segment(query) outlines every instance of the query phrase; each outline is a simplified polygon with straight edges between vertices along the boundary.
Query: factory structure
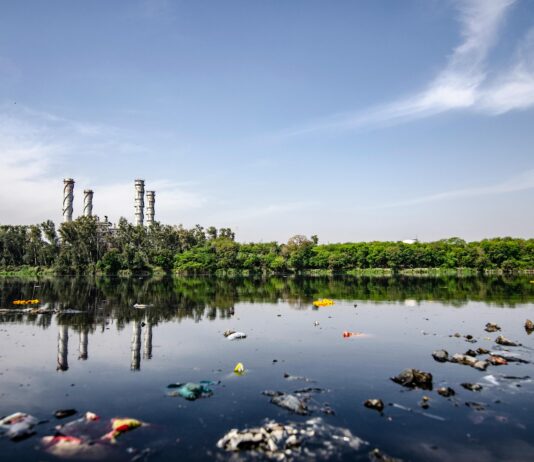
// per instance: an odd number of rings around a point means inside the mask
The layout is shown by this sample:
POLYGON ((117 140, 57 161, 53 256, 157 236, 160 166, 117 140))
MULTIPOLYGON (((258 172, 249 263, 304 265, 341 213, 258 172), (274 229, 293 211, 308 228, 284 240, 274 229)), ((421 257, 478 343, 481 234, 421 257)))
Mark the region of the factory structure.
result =
MULTIPOLYGON (((141 179, 136 179, 134 185, 135 197, 134 195, 135 223, 136 226, 145 226, 145 182, 141 179)), ((73 211, 74 191, 75 181, 71 177, 63 180, 64 185, 63 192, 63 207, 62 211, 63 217, 63 222, 71 222, 73 219, 73 211)), ((156 191, 146 191, 146 200, 147 204, 146 211, 146 226, 151 226, 155 221, 155 205, 156 191)), ((90 188, 83 191, 83 216, 89 217, 93 216, 93 202, 94 192, 90 188)), ((112 225, 108 221, 107 216, 105 216, 101 226, 111 229, 112 225)))

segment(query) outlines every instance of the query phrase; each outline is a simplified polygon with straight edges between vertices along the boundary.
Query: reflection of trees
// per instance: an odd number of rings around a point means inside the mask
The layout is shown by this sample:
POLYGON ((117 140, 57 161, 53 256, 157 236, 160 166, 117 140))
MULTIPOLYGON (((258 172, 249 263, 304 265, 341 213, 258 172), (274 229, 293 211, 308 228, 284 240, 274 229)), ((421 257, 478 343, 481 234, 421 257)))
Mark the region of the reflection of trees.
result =
MULTIPOLYGON (((275 303, 282 299, 296 309, 305 309, 311 306, 311 301, 319 297, 380 302, 413 300, 417 301, 434 300, 460 307, 470 301, 482 301, 502 306, 512 306, 534 300, 534 287, 527 278, 508 278, 500 276, 479 278, 431 277, 360 278, 346 277, 234 278, 136 278, 118 279, 54 278, 31 281, 16 279, 0 279, 0 308, 13 308, 12 300, 38 298, 42 301, 40 306, 58 310, 58 314, 28 314, 14 311, 0 314, 0 321, 29 324, 48 329, 54 320, 60 326, 67 325, 80 336, 79 355, 82 360, 87 357, 87 335, 97 329, 104 330, 112 319, 120 330, 131 322, 146 323, 145 336, 151 337, 151 328, 161 322, 189 318, 198 321, 202 319, 230 318, 234 312, 234 305, 239 302, 256 303, 275 303), (151 305, 147 310, 138 310, 133 308, 134 303, 142 303, 151 305), (68 313, 68 310, 78 310, 82 313, 68 313)), ((148 357, 152 354, 145 349, 143 354, 148 357)))

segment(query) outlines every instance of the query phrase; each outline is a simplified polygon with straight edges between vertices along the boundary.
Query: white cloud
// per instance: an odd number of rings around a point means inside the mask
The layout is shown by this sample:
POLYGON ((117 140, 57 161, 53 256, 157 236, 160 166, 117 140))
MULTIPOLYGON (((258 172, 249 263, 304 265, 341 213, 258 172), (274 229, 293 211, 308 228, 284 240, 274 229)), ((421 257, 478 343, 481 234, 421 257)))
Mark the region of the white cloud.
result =
POLYGON ((479 187, 454 190, 433 194, 398 202, 380 205, 371 208, 373 209, 392 208, 403 207, 421 204, 460 198, 492 195, 503 194, 534 189, 534 170, 528 170, 528 171, 493 185, 479 187))
MULTIPOLYGON (((78 216, 82 212, 83 189, 94 189, 94 214, 107 215, 115 222, 121 215, 133 221, 133 203, 134 191, 133 182, 107 183, 100 181, 97 175, 89 176, 76 165, 77 157, 86 152, 107 152, 136 153, 145 148, 131 142, 125 134, 116 128, 76 121, 22 107, 15 109, 4 106, 0 108, 0 223, 21 224, 36 223, 51 218, 58 224, 61 219, 62 195, 63 188, 62 175, 74 176, 76 180, 75 190, 74 215, 78 216)), ((156 218, 167 223, 180 218, 180 212, 202 207, 206 199, 186 185, 160 178, 147 181, 145 189, 156 190, 156 218)))
POLYGON ((354 113, 334 115, 295 130, 287 132, 286 136, 299 135, 316 131, 360 128, 396 124, 435 115, 452 110, 471 110, 491 115, 496 115, 515 110, 525 109, 534 106, 534 34, 531 30, 518 48, 515 59, 509 70, 502 72, 488 72, 487 61, 489 53, 497 42, 500 29, 515 0, 469 0, 458 4, 461 33, 463 40, 453 51, 445 67, 425 89, 409 97, 354 113))

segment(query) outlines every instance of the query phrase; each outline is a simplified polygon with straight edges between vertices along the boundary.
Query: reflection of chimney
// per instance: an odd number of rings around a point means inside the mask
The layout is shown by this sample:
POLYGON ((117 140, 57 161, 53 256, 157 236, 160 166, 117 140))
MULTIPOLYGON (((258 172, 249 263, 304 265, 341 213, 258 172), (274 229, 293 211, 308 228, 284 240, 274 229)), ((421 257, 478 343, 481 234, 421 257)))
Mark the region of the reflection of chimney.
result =
POLYGON ((57 370, 66 371, 69 369, 68 363, 68 325, 63 325, 59 327, 58 340, 57 363, 57 370))
POLYGON ((87 217, 91 217, 92 215, 93 203, 93 191, 89 189, 85 189, 87 190, 84 190, 84 202, 83 215, 87 217))
POLYGON ((148 320, 145 328, 144 339, 143 359, 151 359, 152 357, 152 326, 151 324, 148 320))
POLYGON ((88 358, 88 331, 89 330, 85 329, 80 332, 79 351, 79 355, 78 359, 85 360, 89 359, 88 358))
POLYGON ((143 226, 144 218, 144 180, 136 179, 135 182, 135 226, 143 226))
POLYGON ((74 183, 75 183, 73 179, 69 178, 70 179, 64 179, 64 183, 63 206, 63 222, 72 222, 73 209, 74 189, 74 183))
POLYGON ((141 324, 137 321, 133 321, 132 329, 131 352, 131 370, 134 371, 140 370, 141 348, 141 324))
POLYGON ((147 225, 151 225, 154 223, 155 219, 155 191, 147 191, 146 193, 148 205, 147 203, 147 225))

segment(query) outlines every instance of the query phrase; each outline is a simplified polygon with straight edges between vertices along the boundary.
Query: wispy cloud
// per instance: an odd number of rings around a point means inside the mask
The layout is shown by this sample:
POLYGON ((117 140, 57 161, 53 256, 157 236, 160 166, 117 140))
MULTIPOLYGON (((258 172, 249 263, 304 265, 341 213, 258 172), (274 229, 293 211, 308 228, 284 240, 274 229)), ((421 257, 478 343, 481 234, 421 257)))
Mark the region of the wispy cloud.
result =
MULTIPOLYGON (((40 112, 24 107, 14 109, 3 106, 0 110, 0 223, 35 223, 51 218, 58 222, 61 217, 62 174, 76 177, 75 200, 75 216, 82 211, 83 189, 91 188, 95 191, 94 212, 102 217, 107 214, 114 222, 121 216, 133 219, 133 182, 102 182, 95 171, 89 174, 76 164, 84 153, 98 151, 120 153, 126 155, 143 151, 143 147, 131 141, 124 132, 113 127, 71 120, 54 114, 40 112)), ((147 189, 157 190, 156 211, 158 217, 167 222, 174 222, 180 219, 180 212, 202 207, 207 200, 188 185, 162 178, 154 178, 147 182, 147 189)))
POLYGON ((488 72, 488 57, 491 50, 498 41, 499 32, 515 0, 468 0, 457 4, 463 40, 452 52, 446 65, 425 89, 406 98, 352 113, 336 114, 299 128, 286 132, 284 136, 293 136, 318 131, 351 129, 398 124, 412 120, 436 115, 450 110, 471 110, 493 115, 534 106, 534 66, 532 60, 534 49, 534 38, 531 30, 518 48, 515 59, 509 70, 502 72, 488 72))
POLYGON ((534 189, 534 168, 513 177, 492 185, 486 186, 453 190, 443 192, 391 203, 379 205, 371 208, 373 209, 396 208, 448 200, 462 198, 504 194, 534 189))

